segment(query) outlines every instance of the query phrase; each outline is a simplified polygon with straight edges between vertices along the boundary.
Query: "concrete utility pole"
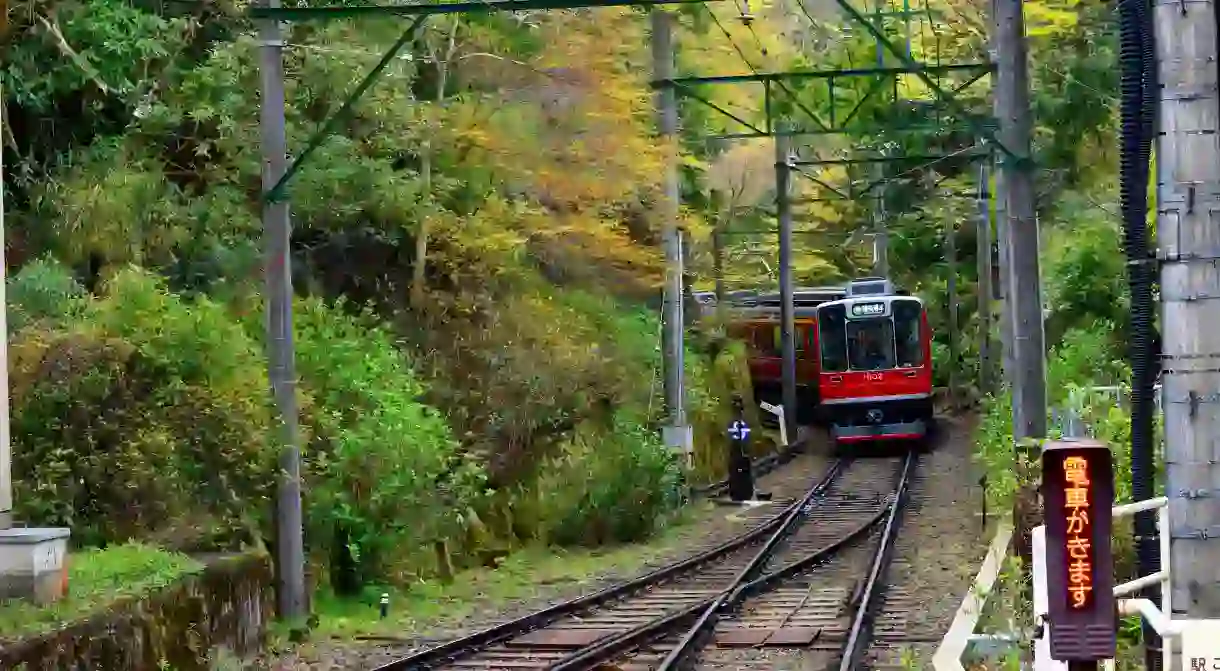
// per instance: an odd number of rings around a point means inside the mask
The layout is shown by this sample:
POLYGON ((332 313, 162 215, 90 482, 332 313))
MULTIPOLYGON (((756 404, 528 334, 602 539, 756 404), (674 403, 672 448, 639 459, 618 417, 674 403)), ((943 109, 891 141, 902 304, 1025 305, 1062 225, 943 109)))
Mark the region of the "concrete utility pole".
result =
POLYGON ((992 389, 991 309, 992 295, 992 235, 989 202, 987 165, 980 167, 976 246, 978 285, 978 324, 979 372, 978 377, 979 391, 984 394, 992 389))
POLYGON ((996 93, 1000 125, 1000 141, 1019 158, 1003 155, 1000 168, 1004 178, 1007 224, 1006 228, 1008 289, 1011 302, 1013 366, 1013 428, 1016 439, 1045 437, 1046 426, 1045 360, 1039 261, 1039 237, 1031 161, 1031 123, 1026 41, 1021 0, 995 0, 997 63, 997 80, 996 93))
MULTIPOLYGON (((292 620, 306 616, 306 589, 304 575, 303 521, 301 498, 301 476, 292 327, 292 284, 290 270, 290 244, 291 226, 288 200, 284 198, 277 201, 264 200, 262 214, 265 238, 266 328, 270 383, 282 430, 279 463, 281 473, 277 496, 276 549, 279 610, 281 618, 292 620)), ((262 20, 260 24, 261 125, 263 162, 262 178, 263 194, 269 193, 287 169, 284 76, 281 30, 278 20, 262 20)), ((279 7, 279 0, 265 0, 269 7, 279 7)))
POLYGON ((792 234, 793 224, 789 194, 791 164, 790 136, 785 133, 788 125, 780 123, 775 137, 776 202, 779 234, 779 280, 781 301, 782 398, 787 435, 797 436, 797 408, 794 302, 792 261, 792 234))
MULTIPOLYGON (((874 163, 873 179, 879 183, 872 215, 874 254, 874 275, 889 278, 888 252, 889 248, 888 223, 886 219, 886 198, 888 191, 888 182, 881 182, 885 177, 885 167, 883 162, 874 163)), ((885 66, 885 49, 880 39, 875 39, 875 55, 876 67, 880 69, 885 66)), ((875 17, 877 30, 884 32, 883 14, 886 4, 883 0, 879 0, 876 5, 875 17)), ((909 56, 909 22, 908 25, 907 55, 909 56)))
MULTIPOLYGON (((1014 382, 1015 357, 1014 353, 1012 323, 1013 307, 1010 272, 1011 258, 1009 247, 1007 193, 1005 186, 1005 170, 995 170, 993 195, 998 269, 997 297, 1000 302, 999 324, 1000 328, 1000 375, 1002 386, 1012 390, 1014 382)), ((996 5, 997 0, 991 0, 991 14, 993 21, 990 56, 993 62, 999 63, 999 36, 998 23, 999 11, 996 5)), ((993 74, 993 115, 997 120, 1003 118, 1006 107, 1003 93, 997 75, 993 74)))
POLYGON ((664 10, 656 7, 650 10, 652 55, 655 80, 661 83, 657 91, 656 104, 658 111, 660 136, 667 149, 664 183, 665 196, 660 206, 666 259, 666 281, 664 293, 664 324, 662 337, 665 405, 669 421, 666 444, 684 452, 689 466, 693 460, 691 439, 685 409, 683 283, 683 265, 680 234, 677 223, 680 203, 679 180, 677 163, 678 117, 675 92, 672 83, 674 75, 674 51, 672 33, 672 16, 664 10))
MULTIPOLYGON (((1220 488, 1220 401, 1220 328, 1220 300, 1198 300, 1220 295, 1220 279, 1215 262, 1220 253, 1220 239, 1216 234, 1220 200, 1220 155, 1217 89, 1215 0, 1201 0, 1189 3, 1155 3, 1154 23, 1159 79, 1161 83, 1157 156, 1157 241, 1160 248, 1163 345, 1163 404, 1166 453, 1166 490, 1170 498, 1171 597, 1173 617, 1220 618, 1220 590, 1216 589, 1216 567, 1220 565, 1220 501, 1215 494, 1220 488)), ((1176 657, 1182 648, 1174 645, 1176 657)))
MULTIPOLYGON (((882 183, 877 189, 874 208, 872 214, 873 222, 874 264, 873 271, 876 276, 889 277, 888 249, 889 241, 885 210, 885 196, 888 184, 882 183)), ((873 172, 875 180, 881 180, 884 175, 884 167, 878 163, 873 172)))
POLYGON ((957 400, 958 384, 958 365, 959 361, 958 350, 959 343, 958 335, 957 258, 956 235, 956 222, 951 216, 946 223, 945 251, 948 270, 947 287, 949 331, 947 335, 950 362, 948 382, 949 403, 953 407, 957 400))
MULTIPOLYGON (((2 139, 0 139, 0 307, 0 377, 0 531, 11 528, 13 503, 11 473, 10 415, 7 349, 7 303, 6 290, 7 268, 4 243, 4 219, 5 207, 3 153, 2 139)), ((0 138, 4 137, 3 129, 5 120, 0 112, 0 138)), ((3 99, 3 83, 0 79, 0 100, 3 99)))

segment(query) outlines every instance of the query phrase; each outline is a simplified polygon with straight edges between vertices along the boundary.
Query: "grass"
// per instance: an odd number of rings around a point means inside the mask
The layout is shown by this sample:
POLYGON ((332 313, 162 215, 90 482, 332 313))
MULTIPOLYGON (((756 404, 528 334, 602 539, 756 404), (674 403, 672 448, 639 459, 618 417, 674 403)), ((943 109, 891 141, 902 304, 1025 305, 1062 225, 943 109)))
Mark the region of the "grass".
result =
POLYGON ((202 570, 203 564, 181 554, 138 543, 130 543, 101 550, 93 549, 68 554, 69 570, 68 594, 56 603, 42 606, 23 600, 11 600, 0 603, 0 638, 13 638, 40 634, 101 611, 115 602, 126 597, 137 597, 169 585, 188 574, 202 570))
POLYGON ((700 502, 687 507, 679 517, 649 542, 606 548, 568 550, 544 547, 529 547, 503 558, 495 569, 481 568, 460 572, 451 583, 422 582, 407 590, 371 587, 359 598, 340 598, 328 593, 318 594, 313 605, 319 622, 314 632, 315 639, 388 638, 399 638, 415 635, 425 636, 440 629, 456 627, 469 616, 500 611, 512 603, 531 600, 559 591, 571 596, 591 591, 600 578, 612 571, 625 579, 641 570, 644 565, 669 553, 700 536, 699 521, 728 513, 708 502, 700 502), (389 617, 380 620, 379 601, 382 592, 390 593, 389 617))

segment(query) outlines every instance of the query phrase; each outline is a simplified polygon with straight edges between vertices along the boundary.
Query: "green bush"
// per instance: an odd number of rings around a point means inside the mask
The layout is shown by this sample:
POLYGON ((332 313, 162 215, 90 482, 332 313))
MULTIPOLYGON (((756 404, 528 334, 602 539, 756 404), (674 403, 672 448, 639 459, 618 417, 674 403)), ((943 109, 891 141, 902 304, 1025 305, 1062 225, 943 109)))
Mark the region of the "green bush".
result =
POLYGON ((560 453, 545 460, 533 480, 520 491, 515 512, 519 526, 529 529, 541 540, 561 545, 593 545, 637 541, 652 533, 682 501, 681 469, 674 454, 663 445, 656 433, 628 415, 618 414, 610 427, 603 428, 584 425, 564 444, 560 453))
POLYGON ((41 523, 73 526, 75 540, 84 544, 109 543, 136 537, 157 540, 179 549, 210 548, 252 538, 258 521, 269 507, 274 475, 274 448, 268 437, 271 416, 267 405, 261 352, 220 306, 203 299, 188 303, 169 293, 159 281, 135 269, 122 271, 107 283, 105 297, 88 305, 78 323, 56 330, 30 328, 20 334, 12 348, 13 426, 15 485, 19 515, 41 523))
POLYGON ((419 400, 425 389, 391 335, 366 312, 354 316, 344 313, 345 303, 330 307, 315 299, 299 301, 295 318, 297 365, 305 387, 312 393, 319 409, 311 415, 316 437, 306 459, 310 482, 306 499, 311 545, 332 551, 337 543, 350 548, 361 580, 415 577, 436 571, 433 543, 460 538, 483 492, 483 469, 462 455, 443 416, 419 400))
POLYGON ((7 322, 10 334, 19 331, 36 320, 53 325, 77 316, 85 305, 86 293, 67 268, 48 256, 28 263, 6 282, 7 322))

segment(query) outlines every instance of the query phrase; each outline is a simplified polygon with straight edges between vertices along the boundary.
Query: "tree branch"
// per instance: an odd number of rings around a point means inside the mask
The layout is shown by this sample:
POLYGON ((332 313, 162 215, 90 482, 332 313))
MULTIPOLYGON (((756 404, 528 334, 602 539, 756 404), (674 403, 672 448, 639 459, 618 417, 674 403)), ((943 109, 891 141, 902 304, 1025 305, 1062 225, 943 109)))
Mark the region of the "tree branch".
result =
POLYGON ((73 61, 82 72, 104 93, 110 95, 111 89, 105 82, 101 80, 100 75, 90 62, 72 48, 63 35, 56 23, 52 20, 48 20, 45 16, 37 15, 36 19, 52 39, 62 55, 73 61))

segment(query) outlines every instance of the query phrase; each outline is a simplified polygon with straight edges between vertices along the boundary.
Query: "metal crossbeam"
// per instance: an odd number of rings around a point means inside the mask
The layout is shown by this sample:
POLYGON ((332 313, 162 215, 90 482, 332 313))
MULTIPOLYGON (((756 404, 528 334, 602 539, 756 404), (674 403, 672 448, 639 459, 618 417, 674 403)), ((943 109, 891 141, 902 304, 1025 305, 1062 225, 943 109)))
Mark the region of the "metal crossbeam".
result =
MULTIPOLYGON (((778 235, 778 229, 759 229, 755 230, 727 231, 722 231, 719 235, 726 236, 768 235, 778 235)), ((821 236, 837 234, 840 232, 834 231, 797 231, 793 230, 791 234, 796 235, 821 236)), ((798 217, 793 221, 801 221, 798 217)))
MULTIPOLYGON (((928 75, 928 70, 911 59, 907 54, 892 43, 883 32, 874 25, 847 0, 836 0, 840 7, 862 26, 891 54, 907 66, 916 68, 912 73, 917 77, 943 102, 960 114, 968 115, 969 111, 950 92, 946 91, 928 75)), ((976 130, 1008 157, 1019 163, 1028 162, 1030 158, 1018 156, 1002 143, 994 131, 979 125, 976 130)))
POLYGON ((888 133, 911 133, 935 131, 945 132, 964 131, 974 131, 980 125, 987 128, 999 127, 994 118, 987 115, 974 115, 975 123, 956 123, 943 125, 929 124, 918 124, 906 126, 887 126, 882 129, 875 125, 860 125, 827 129, 813 128, 801 128, 786 130, 774 130, 770 132, 747 132, 719 134, 705 136, 709 140, 736 140, 783 136, 785 137, 860 134, 875 133, 883 130, 888 133))
POLYGON ((941 65, 912 62, 904 66, 896 67, 861 68, 830 70, 801 70, 718 76, 702 76, 680 77, 669 80, 654 80, 652 84, 654 88, 669 84, 684 86, 772 82, 814 79, 833 79, 855 77, 882 76, 894 76, 904 74, 934 73, 938 74, 962 71, 978 71, 978 78, 994 70, 994 64, 987 62, 941 65))
POLYGON ((258 6, 250 8, 249 15, 256 19, 275 19, 283 21, 312 21, 375 16, 384 17, 414 17, 447 14, 466 14, 558 9, 567 9, 630 6, 648 6, 686 4, 701 4, 712 0, 493 0, 482 1, 477 0, 465 2, 446 2, 431 4, 373 5, 305 7, 286 7, 274 8, 258 6))
POLYGON ((840 159, 821 159, 792 161, 792 166, 847 165, 883 163, 889 163, 907 161, 916 161, 933 162, 956 157, 971 158, 986 157, 990 152, 985 151, 975 151, 944 154, 918 155, 874 156, 840 159))

